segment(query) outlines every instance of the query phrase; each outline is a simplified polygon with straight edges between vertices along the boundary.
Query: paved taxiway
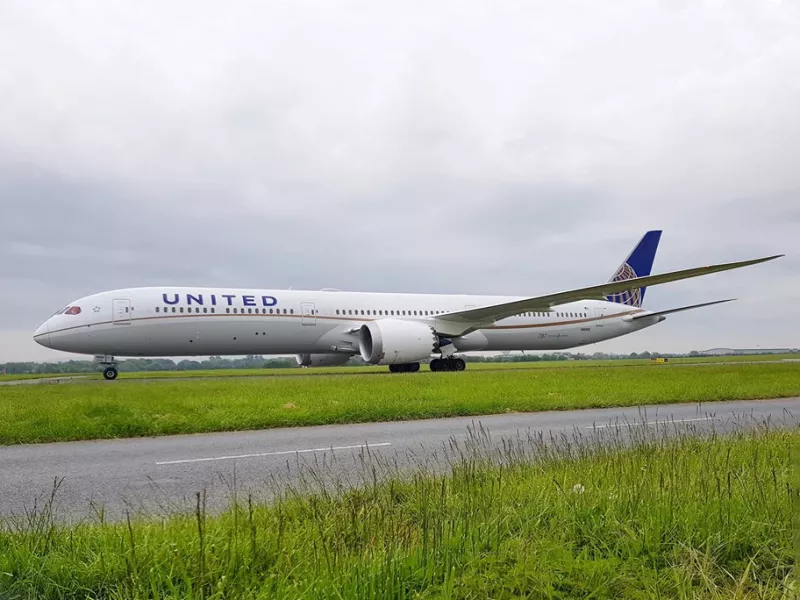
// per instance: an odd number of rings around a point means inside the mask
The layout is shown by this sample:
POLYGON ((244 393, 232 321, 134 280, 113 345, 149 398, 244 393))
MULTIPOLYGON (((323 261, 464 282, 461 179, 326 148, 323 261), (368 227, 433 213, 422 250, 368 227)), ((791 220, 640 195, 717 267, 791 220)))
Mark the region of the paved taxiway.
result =
POLYGON ((670 428, 686 426, 703 427, 713 425, 718 431, 730 428, 734 422, 768 419, 779 426, 800 426, 800 398, 528 413, 382 423, 325 426, 113 440, 24 445, 0 447, 0 516, 21 515, 26 509, 47 499, 56 479, 62 479, 54 504, 59 518, 72 519, 93 516, 92 503, 103 506, 109 519, 121 518, 125 510, 159 514, 192 508, 196 493, 205 490, 208 508, 212 511, 227 505, 233 480, 240 495, 254 489, 256 498, 266 498, 286 484, 296 485, 308 465, 325 463, 325 473, 357 485, 365 471, 362 464, 366 444, 379 461, 397 461, 401 467, 438 458, 454 439, 462 443, 468 435, 468 428, 478 424, 491 435, 492 442, 529 433, 591 432, 593 428, 609 428, 620 422, 641 422, 652 428, 668 422, 670 428))

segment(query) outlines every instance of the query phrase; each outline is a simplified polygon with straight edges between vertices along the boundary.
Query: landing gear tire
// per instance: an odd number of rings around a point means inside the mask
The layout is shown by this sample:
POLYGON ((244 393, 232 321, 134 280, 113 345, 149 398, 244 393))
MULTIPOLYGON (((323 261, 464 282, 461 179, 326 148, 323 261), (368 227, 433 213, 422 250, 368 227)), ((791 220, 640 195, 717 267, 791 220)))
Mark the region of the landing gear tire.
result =
POLYGON ((112 380, 116 379, 118 375, 118 370, 114 367, 106 367, 103 372, 103 375, 106 380, 112 380))
POLYGON ((430 362, 430 370, 434 372, 451 371, 464 371, 466 368, 466 362, 460 358, 448 358, 444 359, 435 359, 430 362))
POLYGON ((389 365, 390 372, 395 373, 418 372, 420 369, 420 363, 408 363, 406 364, 395 364, 389 365))

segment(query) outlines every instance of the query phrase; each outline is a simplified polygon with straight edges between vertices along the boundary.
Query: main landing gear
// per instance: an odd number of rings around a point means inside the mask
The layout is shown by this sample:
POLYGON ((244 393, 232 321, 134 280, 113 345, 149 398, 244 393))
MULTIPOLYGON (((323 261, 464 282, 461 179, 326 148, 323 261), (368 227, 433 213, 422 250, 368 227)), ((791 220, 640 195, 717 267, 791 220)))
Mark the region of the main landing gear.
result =
POLYGON ((103 375, 106 380, 112 380, 116 379, 118 375, 118 369, 114 366, 106 366, 103 371, 103 375))
POLYGON ((406 364, 395 364, 389 365, 389 370, 393 373, 403 373, 418 372, 420 369, 420 363, 408 363, 406 364))
MULTIPOLYGON (((433 359, 430 363, 430 370, 434 372, 455 371, 464 371, 466 368, 466 362, 460 358, 451 357, 437 359, 433 359)), ((420 363, 408 363, 406 364, 394 364, 388 366, 391 373, 405 373, 418 372, 420 369, 420 363)))
POLYGON ((430 362, 430 370, 435 372, 448 371, 464 371, 466 367, 466 364, 464 360, 460 358, 445 358, 443 359, 435 359, 430 362))

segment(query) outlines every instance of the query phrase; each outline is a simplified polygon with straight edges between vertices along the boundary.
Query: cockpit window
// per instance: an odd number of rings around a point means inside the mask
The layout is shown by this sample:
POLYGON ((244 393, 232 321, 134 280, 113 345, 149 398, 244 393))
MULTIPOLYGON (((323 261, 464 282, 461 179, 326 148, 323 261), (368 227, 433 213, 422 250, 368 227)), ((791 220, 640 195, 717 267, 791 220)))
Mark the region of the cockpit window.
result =
POLYGON ((69 315, 77 315, 81 313, 81 308, 78 306, 69 306, 64 312, 64 314, 69 315))

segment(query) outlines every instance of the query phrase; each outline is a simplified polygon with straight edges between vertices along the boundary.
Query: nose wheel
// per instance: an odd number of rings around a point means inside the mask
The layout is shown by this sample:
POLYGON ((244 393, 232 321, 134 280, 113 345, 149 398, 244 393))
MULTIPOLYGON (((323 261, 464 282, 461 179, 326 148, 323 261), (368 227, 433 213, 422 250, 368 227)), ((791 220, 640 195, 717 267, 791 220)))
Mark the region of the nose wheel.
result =
POLYGON ((94 360, 95 363, 99 363, 103 368, 103 377, 107 380, 112 380, 116 379, 118 375, 117 362, 114 356, 110 355, 95 355, 94 360))

